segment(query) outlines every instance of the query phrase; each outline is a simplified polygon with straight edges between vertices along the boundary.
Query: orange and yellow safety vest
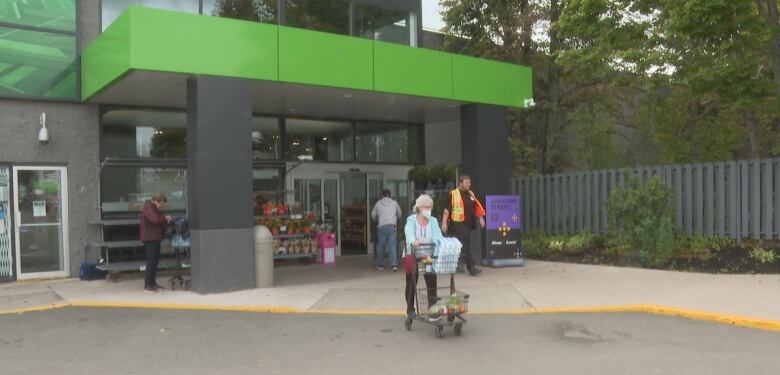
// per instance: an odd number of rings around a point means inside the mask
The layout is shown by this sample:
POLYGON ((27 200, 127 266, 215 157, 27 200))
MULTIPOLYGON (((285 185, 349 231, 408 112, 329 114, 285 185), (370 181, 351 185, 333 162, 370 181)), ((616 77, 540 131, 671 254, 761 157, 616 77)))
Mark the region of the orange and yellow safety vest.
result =
MULTIPOLYGON (((452 211, 450 218, 453 222, 465 222, 465 212, 463 200, 459 189, 455 189, 450 192, 451 197, 452 211)), ((472 191, 468 192, 475 205, 475 212, 476 216, 481 217, 485 217, 485 212, 484 208, 475 195, 472 191)))

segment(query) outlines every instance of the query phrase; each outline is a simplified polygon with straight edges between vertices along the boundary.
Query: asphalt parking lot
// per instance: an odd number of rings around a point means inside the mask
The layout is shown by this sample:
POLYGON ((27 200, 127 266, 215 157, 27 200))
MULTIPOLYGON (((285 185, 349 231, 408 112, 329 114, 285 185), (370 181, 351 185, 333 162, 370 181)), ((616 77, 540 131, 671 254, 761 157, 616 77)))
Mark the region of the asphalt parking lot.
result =
POLYGON ((396 374, 400 372, 430 374, 740 374, 777 374, 780 369, 780 334, 771 332, 679 318, 635 313, 609 313, 514 315, 473 315, 464 327, 462 336, 455 337, 452 330, 446 330, 442 339, 436 339, 431 325, 415 323, 410 331, 405 331, 401 316, 367 315, 276 314, 237 312, 96 308, 64 308, 52 310, 0 316, 0 360, 4 374, 74 374, 97 373, 146 374, 156 373, 177 374, 396 374))

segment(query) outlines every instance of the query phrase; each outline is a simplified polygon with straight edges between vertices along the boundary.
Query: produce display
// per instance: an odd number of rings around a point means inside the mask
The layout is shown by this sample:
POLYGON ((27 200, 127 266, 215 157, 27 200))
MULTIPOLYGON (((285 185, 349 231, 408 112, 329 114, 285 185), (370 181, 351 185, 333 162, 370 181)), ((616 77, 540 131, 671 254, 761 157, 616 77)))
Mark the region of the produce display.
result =
POLYGON ((456 294, 453 294, 442 298, 433 306, 432 305, 428 312, 430 314, 446 315, 463 314, 467 313, 467 304, 464 297, 456 294))
POLYGON ((304 254, 316 254, 318 249, 316 241, 313 239, 277 240, 273 242, 274 255, 304 254))

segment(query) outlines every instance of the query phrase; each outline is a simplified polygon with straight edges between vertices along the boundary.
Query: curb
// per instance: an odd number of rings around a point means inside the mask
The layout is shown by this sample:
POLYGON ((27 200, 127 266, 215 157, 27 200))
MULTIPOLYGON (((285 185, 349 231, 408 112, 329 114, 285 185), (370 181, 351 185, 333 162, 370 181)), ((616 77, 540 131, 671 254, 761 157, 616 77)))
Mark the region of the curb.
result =
MULTIPOLYGON (((524 315, 578 313, 642 313, 655 315, 677 317, 774 332, 780 332, 780 321, 761 319, 741 316, 655 305, 643 304, 639 305, 629 305, 589 307, 555 308, 508 310, 472 310, 468 315, 524 315)), ((6 310, 0 310, 0 315, 20 314, 66 308, 116 308, 139 309, 246 312, 282 314, 352 315, 397 316, 404 316, 403 312, 398 310, 305 310, 291 307, 277 306, 230 306, 208 305, 136 303, 114 302, 74 301, 69 303, 63 303, 6 310)))

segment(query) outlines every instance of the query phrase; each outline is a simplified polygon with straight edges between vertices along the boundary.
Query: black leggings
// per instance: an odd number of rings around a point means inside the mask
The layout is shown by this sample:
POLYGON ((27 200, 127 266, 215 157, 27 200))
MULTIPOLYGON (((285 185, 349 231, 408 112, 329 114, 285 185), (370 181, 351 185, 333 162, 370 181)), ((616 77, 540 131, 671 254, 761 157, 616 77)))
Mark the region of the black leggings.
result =
MULTIPOLYGON (((419 277, 418 272, 414 271, 414 272, 406 274, 406 289, 405 294, 407 305, 407 314, 413 313, 415 310, 414 301, 415 301, 414 297, 416 292, 416 284, 419 277)), ((428 308, 436 303, 437 297, 436 292, 437 282, 436 275, 432 273, 425 273, 424 278, 427 287, 428 303, 428 308)))

